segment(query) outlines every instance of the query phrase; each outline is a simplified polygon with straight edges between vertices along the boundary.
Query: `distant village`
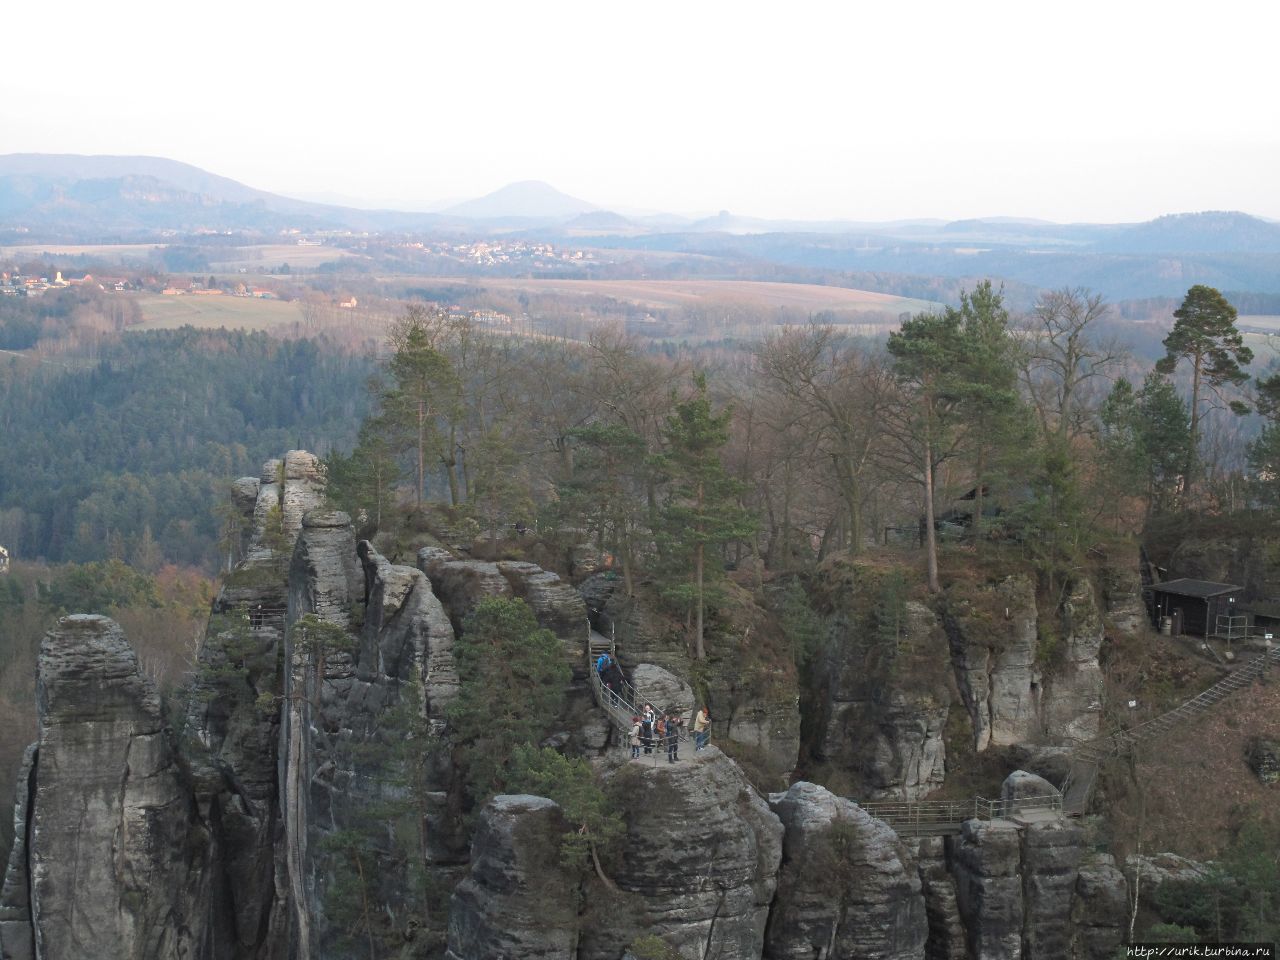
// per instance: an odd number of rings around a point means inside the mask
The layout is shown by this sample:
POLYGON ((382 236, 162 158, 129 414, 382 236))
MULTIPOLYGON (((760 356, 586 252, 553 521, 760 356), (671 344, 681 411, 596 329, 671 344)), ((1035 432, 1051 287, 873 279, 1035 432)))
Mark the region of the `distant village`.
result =
POLYGON ((494 266, 517 263, 526 263, 534 267, 550 267, 565 263, 578 263, 594 260, 594 255, 591 251, 563 249, 559 250, 551 243, 517 240, 450 242, 446 241, 414 241, 401 244, 401 248, 421 251, 425 254, 475 266, 494 266))

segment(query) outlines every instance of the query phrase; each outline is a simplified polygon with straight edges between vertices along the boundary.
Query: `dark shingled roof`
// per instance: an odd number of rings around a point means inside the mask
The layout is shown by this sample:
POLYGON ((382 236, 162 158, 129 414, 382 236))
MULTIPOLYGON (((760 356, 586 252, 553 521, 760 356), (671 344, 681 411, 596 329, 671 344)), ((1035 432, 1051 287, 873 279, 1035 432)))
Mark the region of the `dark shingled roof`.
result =
POLYGON ((1230 584, 1184 578, 1153 584, 1151 589, 1156 592, 1201 599, 1207 599, 1234 592, 1242 591, 1242 587, 1230 584))

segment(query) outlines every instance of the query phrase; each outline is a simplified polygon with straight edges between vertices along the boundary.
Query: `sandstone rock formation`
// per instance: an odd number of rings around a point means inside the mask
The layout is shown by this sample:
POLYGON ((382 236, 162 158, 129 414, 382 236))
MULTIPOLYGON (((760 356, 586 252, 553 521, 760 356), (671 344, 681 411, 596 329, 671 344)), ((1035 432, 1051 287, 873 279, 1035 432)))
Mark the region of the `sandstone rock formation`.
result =
POLYGON ((669 713, 675 713, 687 719, 692 718, 695 708, 693 689, 682 680, 664 669, 652 664, 638 664, 631 672, 631 681, 641 700, 651 703, 657 710, 669 713))
POLYGON ((967 960, 968 955, 965 931, 961 921, 957 897, 955 878, 949 873, 945 838, 940 836, 918 838, 907 843, 919 872, 928 925, 928 936, 925 955, 928 960, 967 960))
POLYGON ((511 587, 496 563, 455 559, 443 560, 435 551, 424 556, 425 550, 418 555, 420 568, 430 578, 433 589, 442 602, 455 631, 460 630, 465 619, 481 600, 490 597, 509 597, 513 595, 511 587))
POLYGON ((1104 625, 1093 587, 1087 578, 1076 582, 1063 604, 1061 648, 1046 678, 1042 702, 1042 725, 1055 741, 1067 743, 1089 741, 1099 735, 1103 685, 1099 654, 1104 637, 1104 625))
POLYGON ((1127 929, 1128 913, 1128 887, 1123 873, 1117 868, 1114 858, 1108 854, 1092 854, 1081 861, 1077 877, 1071 919, 1074 928, 1072 956, 1081 960, 1110 960, 1115 956, 1127 929))
POLYGON ((637 936, 653 933, 688 956, 714 956, 729 960, 759 960, 781 854, 782 826, 763 799, 751 788, 736 765, 713 746, 676 764, 634 762, 617 770, 617 795, 625 798, 626 838, 613 879, 624 896, 592 903, 597 911, 586 918, 578 953, 579 960, 615 960, 637 936))
MULTIPOLYGON (((1083 908, 1076 903, 1079 867, 1084 851, 1083 831, 1077 823, 1034 806, 1019 809, 1016 800, 1057 793, 1045 780, 1023 771, 1016 771, 1003 783, 1002 797, 1012 809, 1007 819, 965 821, 960 836, 948 840, 951 870, 956 881, 957 905, 971 954, 977 960, 1069 960, 1077 943, 1071 913, 1083 908)), ((1108 936, 1100 931, 1095 939, 1101 944, 1108 936)))
MULTIPOLYGON (((788 645, 777 627, 754 603, 739 597, 731 605, 734 622, 724 629, 734 636, 750 638, 742 647, 712 654, 699 668, 714 720, 713 737, 745 746, 759 772, 783 787, 798 761, 800 733, 799 685, 788 645)), ((579 586, 594 627, 605 635, 616 635, 619 660, 628 671, 647 663, 677 677, 692 678, 695 669, 681 631, 673 630, 654 605, 642 596, 628 597, 621 591, 621 581, 596 575, 579 586)))
POLYGON ((549 799, 531 796, 497 796, 484 808, 474 837, 470 870, 454 891, 450 905, 447 960, 477 960, 481 958, 523 960, 575 960, 578 936, 578 877, 560 862, 559 837, 567 828, 559 807, 549 799))
POLYGON ((1028 576, 1009 576, 997 583, 978 589, 955 587, 948 594, 945 622, 958 684, 971 720, 976 749, 980 751, 992 745, 1009 745, 1034 739, 1039 731, 1037 704, 1041 678, 1036 663, 1037 637, 1037 615, 1034 584, 1028 576))
POLYGON ((785 793, 771 796, 771 807, 784 825, 783 858, 773 907, 770 914, 764 955, 772 960, 804 960, 817 956, 857 957, 872 960, 914 960, 922 956, 929 929, 919 874, 894 831, 855 805, 812 783, 798 782, 785 793))
POLYGON ((581 651, 589 627, 586 605, 576 589, 553 572, 545 570, 535 564, 526 562, 503 561, 496 564, 498 570, 507 581, 514 596, 527 602, 540 626, 550 630, 565 643, 581 651))
POLYGON ((28 775, 29 794, 19 798, 18 822, 25 820, 25 863, 11 863, 3 904, 2 950, 6 956, 72 959, 105 957, 145 960, 192 955, 196 945, 193 927, 205 909, 197 897, 193 850, 205 842, 199 834, 190 793, 179 768, 154 685, 140 673, 136 656, 116 623, 102 616, 78 615, 62 618, 42 641, 38 679, 40 737, 28 775), (24 906, 29 910, 27 924, 19 919, 24 906))
POLYGON ((826 719, 814 748, 817 757, 855 773, 859 781, 858 795, 867 799, 917 799, 942 785, 945 771, 945 748, 943 733, 952 700, 943 638, 937 617, 923 604, 907 601, 902 646, 919 652, 909 667, 891 671, 868 670, 864 646, 847 625, 840 648, 846 652, 843 658, 830 662, 825 671, 822 712, 826 719))
POLYGON ((1021 848, 1019 828, 1010 821, 989 821, 969 820, 964 823, 962 835, 952 845, 952 869, 956 879, 957 903, 966 932, 971 955, 977 960, 1019 960, 1022 955, 1022 937, 1026 908, 1023 901, 1022 878, 1020 874, 1021 848))

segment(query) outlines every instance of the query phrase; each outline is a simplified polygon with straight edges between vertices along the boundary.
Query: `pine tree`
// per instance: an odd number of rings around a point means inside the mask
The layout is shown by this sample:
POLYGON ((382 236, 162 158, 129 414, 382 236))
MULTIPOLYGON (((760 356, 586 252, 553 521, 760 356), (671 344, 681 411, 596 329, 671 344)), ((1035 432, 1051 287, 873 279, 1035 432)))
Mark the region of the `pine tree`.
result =
MULTIPOLYGON (((1237 311, 1217 289, 1197 284, 1190 288, 1180 307, 1174 313, 1175 325, 1163 342, 1167 354, 1156 363, 1157 372, 1170 375, 1182 359, 1190 361, 1192 369, 1192 387, 1190 403, 1190 447, 1186 457, 1184 473, 1188 490, 1194 485, 1200 434, 1201 404, 1205 387, 1218 394, 1224 386, 1241 386, 1249 377, 1241 368, 1253 360, 1252 350, 1243 344, 1242 336, 1236 327, 1237 311)), ((1242 415, 1249 410, 1241 401, 1232 399, 1225 404, 1233 412, 1242 415)))
MULTIPOLYGON (((393 448, 377 420, 367 420, 361 427, 356 447, 346 457, 335 451, 326 459, 327 495, 332 502, 357 519, 363 510, 374 532, 381 528, 384 516, 394 502, 394 488, 400 474, 393 448)), ((360 535, 369 538, 367 532, 360 535)))
POLYGON ((960 315, 955 310, 944 314, 920 314, 904 322, 900 330, 890 333, 887 348, 894 361, 894 375, 908 391, 912 408, 910 428, 917 442, 923 490, 928 589, 935 593, 940 591, 934 509, 935 461, 954 423, 954 416, 966 393, 961 372, 966 353, 960 315))
MULTIPOLYGON (((428 455, 440 448, 441 441, 437 420, 448 413, 456 395, 455 375, 449 360, 433 346, 429 330, 410 316, 400 336, 398 347, 387 367, 394 383, 381 397, 382 415, 379 419, 388 439, 413 453, 415 468, 415 504, 421 506, 425 487, 428 455)), ((451 487, 453 505, 457 505, 459 498, 457 491, 451 487)))
POLYGON ((515 748, 521 744, 536 744, 543 739, 560 711, 571 672, 559 640, 548 630, 539 627, 530 609, 523 601, 500 598, 483 599, 466 619, 454 649, 461 681, 459 693, 447 711, 473 799, 478 805, 503 789, 509 778, 515 748))
POLYGON ((990 281, 981 281, 971 293, 962 293, 958 317, 963 340, 959 387, 962 409, 968 425, 974 466, 974 504, 973 527, 976 544, 981 543, 984 503, 992 477, 1021 470, 1009 460, 1027 448, 1027 418, 1018 395, 1014 340, 1009 331, 1009 317, 1001 292, 994 289, 990 281))
POLYGON ((673 478, 672 495, 663 519, 663 543, 687 571, 689 582, 667 591, 669 596, 685 598, 693 605, 695 658, 705 660, 705 610, 709 587, 722 575, 722 564, 707 556, 728 543, 754 534, 756 519, 740 505, 741 484, 727 475, 719 455, 728 440, 731 409, 713 413, 704 372, 694 376, 694 393, 689 399, 676 403, 674 411, 667 419, 663 435, 668 445, 668 462, 673 478))

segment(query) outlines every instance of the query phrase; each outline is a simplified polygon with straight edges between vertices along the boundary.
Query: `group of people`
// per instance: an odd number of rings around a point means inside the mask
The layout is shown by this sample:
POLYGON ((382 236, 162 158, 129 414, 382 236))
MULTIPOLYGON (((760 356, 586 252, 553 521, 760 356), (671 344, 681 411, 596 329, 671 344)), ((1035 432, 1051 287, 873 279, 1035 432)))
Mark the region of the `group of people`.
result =
POLYGON ((659 750, 666 746, 668 763, 678 762, 679 731, 684 722, 682 718, 674 714, 658 715, 650 704, 646 704, 640 716, 632 716, 632 725, 630 733, 630 745, 633 759, 640 757, 642 748, 645 755, 650 755, 655 748, 659 750))
MULTIPOLYGON (((631 755, 634 760, 642 754, 649 755, 656 749, 661 750, 665 745, 669 764, 679 761, 678 751, 680 736, 680 729, 685 723, 683 718, 675 714, 658 715, 651 705, 646 703, 641 715, 632 717, 630 736, 631 755)), ((707 745, 711 720, 709 710, 703 705, 695 715, 693 726, 696 753, 707 745)))
MULTIPOLYGON (((668 762, 674 763, 679 760, 678 752, 681 728, 686 724, 684 718, 674 713, 659 715, 650 703, 646 703, 641 714, 632 717, 629 742, 633 759, 659 751, 665 746, 668 762)), ((623 693, 625 678, 616 660, 607 652, 596 659, 595 668, 603 687, 617 702, 624 703, 623 693)), ((710 732, 711 716, 708 708, 704 704, 692 719, 696 752, 707 746, 710 732)))

